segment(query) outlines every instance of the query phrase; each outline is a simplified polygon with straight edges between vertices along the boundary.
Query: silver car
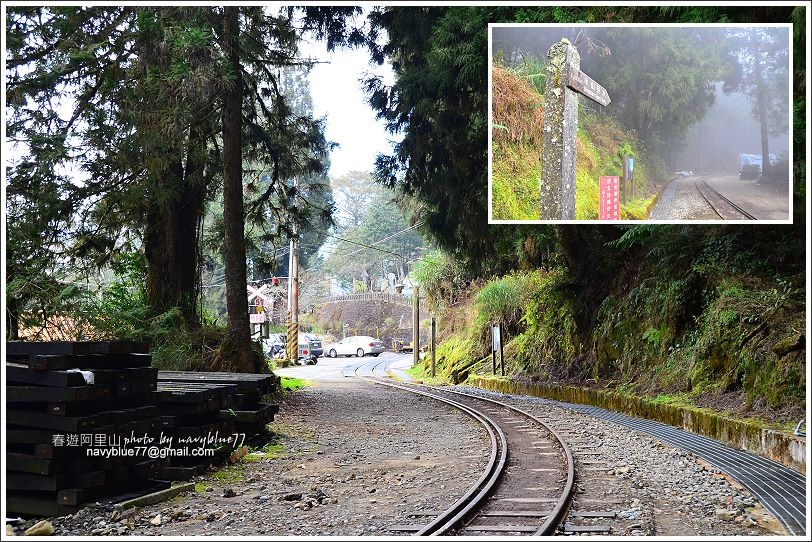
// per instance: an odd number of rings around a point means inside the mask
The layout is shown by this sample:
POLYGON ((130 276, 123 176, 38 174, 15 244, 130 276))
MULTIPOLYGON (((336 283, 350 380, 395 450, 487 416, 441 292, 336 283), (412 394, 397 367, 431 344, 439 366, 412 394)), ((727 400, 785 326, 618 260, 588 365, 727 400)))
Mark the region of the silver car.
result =
POLYGON ((334 358, 338 356, 352 356, 363 357, 368 354, 377 357, 384 349, 383 342, 370 336, 350 336, 339 341, 325 346, 324 351, 327 356, 334 358))

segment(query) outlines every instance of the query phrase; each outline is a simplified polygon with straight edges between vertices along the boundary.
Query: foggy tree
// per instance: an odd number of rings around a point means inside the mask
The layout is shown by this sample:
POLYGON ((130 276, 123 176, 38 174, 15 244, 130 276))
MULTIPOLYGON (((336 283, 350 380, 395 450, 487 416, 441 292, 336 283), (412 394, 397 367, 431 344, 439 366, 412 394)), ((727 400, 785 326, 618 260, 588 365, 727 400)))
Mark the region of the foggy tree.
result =
POLYGON ((704 116, 714 99, 714 81, 720 80, 724 72, 723 51, 716 42, 723 36, 717 30, 698 30, 690 28, 646 28, 625 27, 589 29, 587 34, 604 42, 611 50, 611 54, 590 63, 590 75, 605 87, 613 100, 606 111, 616 116, 628 127, 636 130, 647 148, 661 153, 671 141, 682 139, 688 127, 704 116))
POLYGON ((337 220, 338 230, 360 226, 370 203, 375 197, 381 193, 381 186, 376 184, 371 172, 351 171, 341 176, 332 178, 330 182, 336 198, 336 208, 338 212, 337 220))
POLYGON ((731 30, 728 35, 733 43, 730 52, 735 69, 732 75, 725 81, 724 92, 740 91, 749 96, 753 104, 753 115, 759 120, 762 152, 762 178, 769 176, 771 166, 769 158, 769 135, 786 132, 788 125, 788 32, 787 28, 752 27, 731 30))

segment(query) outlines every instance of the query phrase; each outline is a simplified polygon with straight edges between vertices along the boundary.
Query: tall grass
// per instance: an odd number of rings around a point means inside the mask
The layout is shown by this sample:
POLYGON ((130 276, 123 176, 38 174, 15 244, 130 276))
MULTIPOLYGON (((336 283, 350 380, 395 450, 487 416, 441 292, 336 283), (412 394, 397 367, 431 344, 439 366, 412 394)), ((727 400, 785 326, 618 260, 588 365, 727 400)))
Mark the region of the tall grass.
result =
MULTIPOLYGON (((539 182, 543 165, 540 160, 544 78, 543 64, 528 61, 516 68, 507 68, 498 64, 493 66, 493 131, 491 175, 492 187, 492 217, 497 220, 535 220, 539 218, 540 199, 539 182)), ((635 187, 637 198, 621 207, 621 219, 645 219, 649 215, 653 195, 649 193, 649 168, 646 163, 646 157, 635 135, 610 117, 596 115, 584 110, 580 115, 577 139, 576 180, 576 220, 597 220, 599 216, 599 177, 605 175, 621 175, 625 156, 635 156, 635 187)), ((654 170, 660 171, 659 165, 655 163, 654 170)))

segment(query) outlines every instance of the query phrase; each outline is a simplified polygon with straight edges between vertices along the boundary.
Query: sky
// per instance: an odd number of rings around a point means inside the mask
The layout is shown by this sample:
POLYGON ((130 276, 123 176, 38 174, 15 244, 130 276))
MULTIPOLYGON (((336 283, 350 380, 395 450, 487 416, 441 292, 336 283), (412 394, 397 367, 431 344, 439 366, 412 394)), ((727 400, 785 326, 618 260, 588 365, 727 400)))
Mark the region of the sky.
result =
POLYGON ((388 85, 394 81, 394 74, 389 63, 379 66, 370 63, 367 49, 338 49, 329 54, 321 42, 313 42, 302 46, 303 51, 315 58, 327 62, 314 65, 310 73, 311 93, 316 118, 326 115, 327 120, 325 134, 327 140, 340 144, 331 154, 330 177, 338 177, 352 170, 373 171, 377 153, 391 153, 390 140, 397 138, 386 131, 383 121, 376 120, 374 112, 367 104, 361 81, 366 76, 373 74, 381 76, 388 85))

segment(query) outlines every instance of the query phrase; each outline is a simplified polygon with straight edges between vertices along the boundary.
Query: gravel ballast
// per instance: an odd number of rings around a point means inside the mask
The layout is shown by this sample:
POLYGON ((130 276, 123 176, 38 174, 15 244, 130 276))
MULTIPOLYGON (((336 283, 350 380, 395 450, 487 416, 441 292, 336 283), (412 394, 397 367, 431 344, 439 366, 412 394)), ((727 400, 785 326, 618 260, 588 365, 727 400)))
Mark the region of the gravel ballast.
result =
MULTIPOLYGON (((291 394, 282 405, 272 426, 277 434, 270 446, 250 452, 241 462, 194 479, 196 490, 116 518, 110 509, 89 507, 72 516, 50 519, 57 535, 135 535, 360 536, 406 536, 410 532, 389 530, 394 526, 426 524, 427 518, 412 514, 442 511, 469 489, 489 459, 490 444, 485 432, 466 415, 430 399, 351 378, 316 383, 291 394)), ((629 516, 628 530, 617 535, 701 536, 784 535, 782 528, 746 490, 691 455, 638 432, 530 398, 512 397, 465 387, 467 391, 503 397, 551 424, 561 424, 594 441, 608 470, 597 486, 585 478, 575 499, 574 508, 601 491, 612 494, 618 511, 629 516)), ((31 519, 15 527, 16 535, 37 522, 31 519)))

